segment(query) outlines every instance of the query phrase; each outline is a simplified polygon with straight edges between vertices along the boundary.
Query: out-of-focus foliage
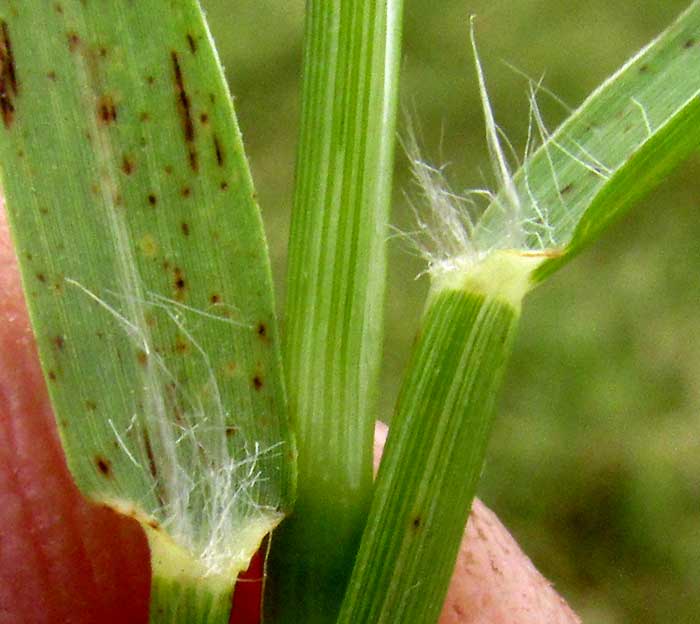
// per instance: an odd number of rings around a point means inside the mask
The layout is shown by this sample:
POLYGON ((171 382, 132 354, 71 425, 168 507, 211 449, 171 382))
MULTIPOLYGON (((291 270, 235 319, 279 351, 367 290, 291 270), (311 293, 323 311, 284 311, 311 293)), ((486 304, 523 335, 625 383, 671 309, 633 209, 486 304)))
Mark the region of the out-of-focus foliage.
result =
MULTIPOLYGON (((527 299, 513 361, 507 375, 480 495, 498 512, 536 562, 587 621, 606 624, 698 621, 700 605, 696 579, 700 576, 700 287, 700 270, 700 158, 696 157, 598 243, 527 299)), ((527 81, 499 61, 505 60, 537 80, 544 74, 546 85, 573 107, 622 62, 666 26, 688 3, 684 0, 653 1, 455 0, 408 0, 402 99, 419 123, 427 157, 437 164, 450 163, 448 173, 456 189, 489 184, 487 151, 468 42, 468 15, 476 12, 478 40, 496 116, 518 151, 524 147, 527 124, 527 81)), ((297 121, 303 9, 302 0, 205 0, 208 16, 229 75, 272 246, 273 265, 282 300, 297 121)), ((399 237, 392 242, 383 401, 379 415, 387 418, 424 301, 426 281, 413 279, 424 269, 399 237)), ((394 221, 405 232, 414 226, 405 192, 413 192, 404 161, 399 158, 394 221)), ((543 94, 539 100, 549 128, 553 129, 567 113, 543 94)))

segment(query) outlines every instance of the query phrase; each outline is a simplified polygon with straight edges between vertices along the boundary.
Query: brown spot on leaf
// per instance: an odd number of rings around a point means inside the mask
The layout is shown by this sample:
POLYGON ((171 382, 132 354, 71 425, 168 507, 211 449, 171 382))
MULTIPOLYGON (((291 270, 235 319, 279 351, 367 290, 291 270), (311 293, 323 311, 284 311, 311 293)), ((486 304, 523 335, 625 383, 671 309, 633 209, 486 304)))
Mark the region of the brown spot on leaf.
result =
POLYGON ((149 463, 149 470, 153 478, 156 480, 158 479, 158 473, 154 455, 149 436, 147 431, 144 430, 142 435, 144 446, 149 463))
POLYGON ((86 400, 85 403, 85 407, 90 411, 94 411, 97 409, 97 405, 95 401, 91 400, 86 400))
POLYGON ((137 360, 140 365, 145 367, 147 365, 148 361, 148 354, 144 351, 140 349, 139 349, 136 356, 137 360))
POLYGON ((157 203, 157 198, 155 194, 151 193, 147 196, 148 202, 151 206, 155 206, 157 203))
POLYGON ((261 322, 257 325, 256 332, 260 338, 265 339, 267 336, 267 327, 265 323, 261 322))
POLYGON ((155 78, 151 75, 150 75, 146 77, 146 81, 149 86, 152 86, 155 82, 155 78))
POLYGON ((179 354, 186 354, 189 350, 189 344, 184 340, 180 338, 177 338, 175 344, 175 352, 179 354))
POLYGON ((15 61, 7 23, 4 21, 0 20, 0 111, 5 127, 9 128, 13 122, 15 111, 15 99, 18 95, 19 89, 15 65, 15 61))
POLYGON ((149 113, 144 111, 145 112, 140 113, 140 114, 139 118, 141 122, 146 122, 150 120, 150 115, 149 113))
POLYGON ((161 488, 155 457, 148 432, 144 429, 142 436, 145 451, 148 459, 149 469, 150 472, 156 485, 155 493, 161 505, 164 505, 164 499, 161 488))
POLYGON ((261 390, 264 384, 261 376, 256 374, 253 378, 252 380, 252 384, 255 390, 257 391, 261 390))
POLYGON ((190 197, 191 193, 191 188, 186 186, 181 189, 181 196, 185 198, 190 197))
POLYGON ((236 426, 230 425, 225 427, 225 434, 227 438, 231 438, 232 437, 237 433, 238 429, 236 426))
POLYGON ((227 190, 229 186, 227 182, 226 181, 222 181, 220 184, 220 187, 222 191, 226 191, 227 190))
POLYGON ((124 154, 122 161, 122 170, 126 175, 130 175, 133 173, 135 166, 134 161, 128 156, 124 154))
POLYGON ((235 362, 231 361, 225 364, 225 372, 227 376, 232 377, 235 373, 237 369, 237 366, 235 362))
POLYGON ((57 380, 57 376, 55 371, 51 370, 50 369, 47 373, 48 378, 52 381, 56 381, 57 380))
POLYGON ((196 42, 193 36, 189 33, 186 34, 188 35, 186 35, 189 47, 192 54, 196 54, 197 48, 196 42))
POLYGON ((155 520, 150 520, 147 524, 150 528, 154 530, 159 531, 161 530, 161 527, 159 523, 155 520))
POLYGON ((112 474, 111 462, 107 459, 101 456, 97 456, 95 459, 95 463, 100 473, 105 477, 110 478, 112 474))
POLYGON ((53 342, 54 346, 59 350, 63 350, 65 345, 65 341, 63 336, 62 335, 58 335, 54 337, 53 342))
POLYGON ((641 74, 642 73, 647 73, 649 69, 649 68, 648 64, 643 64, 645 65, 640 66, 639 70, 641 74))
POLYGON ((73 52, 77 49, 81 42, 80 37, 73 31, 69 31, 67 35, 68 46, 70 51, 73 52))
POLYGON ((686 41, 683 45, 683 47, 687 49, 692 48, 695 44, 696 43, 694 39, 692 38, 691 38, 687 40, 686 41))
POLYGON ((36 277, 40 282, 45 283, 46 283, 47 280, 45 274, 43 273, 38 273, 37 272, 36 277))
POLYGON ((184 298, 187 285, 182 271, 179 267, 175 267, 173 272, 174 274, 174 278, 173 283, 175 288, 176 294, 176 298, 179 300, 185 299, 184 298))
POLYGON ((422 525, 422 520, 421 516, 418 515, 413 518, 412 522, 412 526, 414 530, 419 530, 422 525))
POLYGON ((97 112, 98 118, 103 124, 108 125, 116 121, 117 119, 117 109, 112 96, 107 94, 108 95, 103 95, 98 99, 97 108, 97 112))
POLYGON ((214 149, 217 163, 220 167, 224 165, 224 153, 221 145, 217 136, 213 135, 213 141, 214 149))
POLYGON ((569 183, 561 189, 560 189, 559 193, 562 195, 565 195, 569 193, 573 190, 574 186, 574 184, 573 183, 569 183))
POLYGON ((57 76, 55 71, 51 70, 52 71, 47 72, 47 76, 51 81, 55 81, 57 76))
POLYGON ((63 8, 61 4, 59 3, 55 3, 54 6, 54 10, 59 14, 63 14, 63 8))
POLYGON ((200 118, 200 122, 203 124, 207 124, 209 119, 208 114, 206 113, 201 113, 200 118))
POLYGON ((210 296, 210 301, 212 304, 216 304, 220 303, 221 299, 221 297, 219 294, 215 293, 210 296))
POLYGON ((171 57, 173 68, 177 106, 181 121, 188 158, 191 169, 194 171, 198 171, 198 160, 195 143, 195 128, 192 118, 190 98, 186 89, 184 79, 177 52, 171 51, 171 57))
POLYGON ((190 232, 190 227, 188 223, 182 221, 181 226, 181 230, 184 236, 189 236, 190 232))

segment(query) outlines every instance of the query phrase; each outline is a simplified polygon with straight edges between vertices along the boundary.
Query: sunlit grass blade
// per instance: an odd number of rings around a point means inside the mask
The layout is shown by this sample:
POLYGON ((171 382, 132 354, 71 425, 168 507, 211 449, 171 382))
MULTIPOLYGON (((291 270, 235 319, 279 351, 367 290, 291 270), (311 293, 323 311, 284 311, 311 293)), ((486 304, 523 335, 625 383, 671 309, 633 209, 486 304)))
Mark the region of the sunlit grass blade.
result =
POLYGON ((329 622, 339 607, 364 522, 372 486, 372 443, 377 375, 381 357, 386 238, 395 135, 395 119, 401 9, 402 0, 311 0, 307 5, 301 127, 290 249, 288 315, 285 357, 292 420, 297 428, 299 451, 299 492, 294 514, 279 530, 272 541, 270 594, 266 609, 269 621, 302 622, 329 622))
MULTIPOLYGON (((233 583, 263 538, 290 507, 294 484, 294 446, 288 427, 268 261, 259 213, 228 91, 198 4, 192 0, 94 3, 71 0, 51 1, 0 1, 0 161, 3 185, 32 320, 63 444, 74 479, 86 496, 137 518, 147 529, 153 553, 154 605, 172 604, 160 594, 183 585, 184 596, 197 596, 202 605, 219 602, 219 612, 209 618, 210 606, 193 608, 184 597, 170 614, 189 613, 189 621, 224 621, 233 583)), ((152 621, 170 620, 155 609, 152 621)))

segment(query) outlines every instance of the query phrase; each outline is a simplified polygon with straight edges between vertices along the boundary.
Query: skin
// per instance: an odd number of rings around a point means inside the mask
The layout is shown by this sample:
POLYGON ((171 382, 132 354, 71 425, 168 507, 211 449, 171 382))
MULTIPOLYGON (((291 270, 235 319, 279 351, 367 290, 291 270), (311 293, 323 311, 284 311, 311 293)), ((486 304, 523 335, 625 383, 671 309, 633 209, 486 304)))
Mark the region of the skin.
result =
MULTIPOLYGON (((138 524, 103 507, 94 506, 81 497, 69 475, 58 438, 21 291, 15 256, 9 238, 4 209, 0 204, 0 624, 67 624, 144 623, 148 622, 149 559, 147 542, 138 524)), ((525 556, 502 524, 480 501, 475 501, 440 621, 441 624, 535 624, 572 624, 580 621, 525 556)), ((260 585, 253 580, 262 576, 260 558, 249 572, 249 580, 237 586, 232 623, 255 623, 260 585)), ((375 455, 378 462, 386 435, 386 427, 378 423, 375 455)))

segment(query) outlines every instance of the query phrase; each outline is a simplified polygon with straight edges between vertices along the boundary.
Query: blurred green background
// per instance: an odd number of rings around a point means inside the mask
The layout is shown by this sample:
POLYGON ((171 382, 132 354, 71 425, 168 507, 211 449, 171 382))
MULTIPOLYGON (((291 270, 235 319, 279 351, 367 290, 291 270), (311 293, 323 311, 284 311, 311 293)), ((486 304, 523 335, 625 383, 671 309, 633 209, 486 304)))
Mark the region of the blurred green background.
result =
MULTIPOLYGON (((700 622, 700 279, 700 158, 696 157, 589 251, 529 296, 524 309, 519 338, 501 396, 499 414, 479 494, 511 529, 538 566, 588 623, 700 622)), ((468 14, 478 14, 477 37, 497 118, 517 148, 523 149, 527 124, 526 81, 501 61, 508 61, 535 79, 544 75, 546 85, 572 106, 578 105, 597 84, 664 27, 688 4, 685 0, 490 0, 406 0, 401 102, 421 126, 426 158, 437 164, 451 163, 448 172, 456 190, 491 182, 474 72, 468 44, 468 14)), ((284 302, 284 279, 298 117, 303 0, 205 0, 209 20, 230 80, 266 222, 281 309, 284 302)), ((380 416, 388 419, 425 296, 427 279, 415 279, 424 267, 399 238, 391 239, 385 368, 380 416)), ((393 223, 405 231, 412 228, 406 193, 413 192, 404 157, 398 154, 393 223)), ((540 101, 550 129, 563 120, 563 110, 544 97, 540 101)))

